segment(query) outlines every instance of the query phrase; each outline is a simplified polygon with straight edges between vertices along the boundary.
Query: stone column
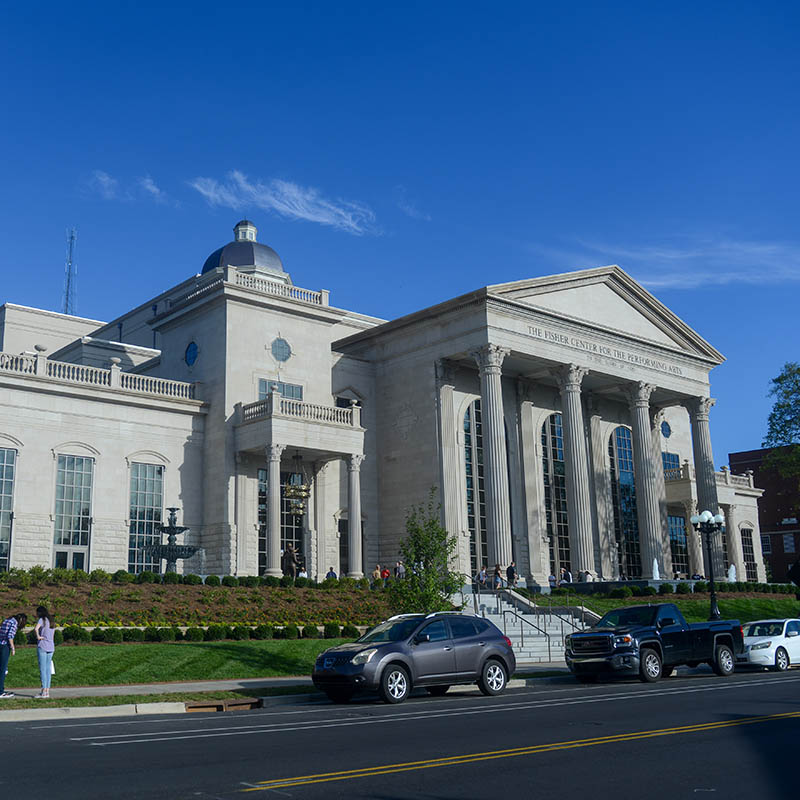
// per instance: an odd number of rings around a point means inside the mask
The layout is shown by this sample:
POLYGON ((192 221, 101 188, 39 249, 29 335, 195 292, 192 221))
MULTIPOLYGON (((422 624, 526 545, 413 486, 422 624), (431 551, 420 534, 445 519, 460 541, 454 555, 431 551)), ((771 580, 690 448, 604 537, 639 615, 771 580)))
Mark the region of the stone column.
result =
POLYGON ((661 425, 665 418, 665 409, 651 406, 650 413, 650 429, 652 458, 659 508, 659 515, 664 574, 662 577, 671 578, 674 573, 669 533, 668 509, 666 495, 666 490, 662 452, 662 444, 661 425))
POLYGON ((692 500, 683 502, 685 517, 685 524, 689 562, 689 576, 696 573, 704 575, 704 564, 703 545, 700 534, 693 527, 690 520, 697 512, 696 503, 692 500))
POLYGON ((280 474, 281 455, 287 445, 280 444, 269 444, 266 449, 268 471, 267 478, 267 490, 268 494, 267 507, 267 563, 265 574, 269 576, 282 576, 281 560, 281 497, 280 474))
MULTIPOLYGON (((709 426, 709 411, 716 401, 709 397, 695 397, 685 403, 691 421, 692 440, 698 508, 699 512, 707 510, 716 515, 719 510, 718 497, 709 426)), ((715 535, 712 550, 713 554, 715 578, 719 575, 721 579, 723 569, 721 544, 715 535)), ((707 564, 704 571, 706 575, 710 571, 707 564)))
POLYGON ((359 578, 364 577, 362 553, 360 468, 365 456, 360 454, 353 454, 349 456, 348 466, 349 472, 348 495, 348 550, 349 566, 348 577, 359 578))
POLYGON ((569 364, 556 371, 562 399, 562 411, 565 469, 570 545, 570 563, 573 576, 580 570, 590 569, 594 574, 598 572, 594 559, 593 535, 587 447, 581 398, 581 382, 589 370, 576 364, 569 364))
POLYGON ((512 549, 507 457, 502 394, 502 363, 510 349, 493 344, 487 344, 471 354, 478 364, 481 381, 481 395, 483 446, 485 462, 485 487, 486 495, 488 552, 490 564, 508 565, 512 559, 512 549))
MULTIPOLYGON (((440 360, 435 363, 436 377, 438 422, 439 432, 439 457, 440 495, 442 523, 450 535, 458 538, 461 546, 459 519, 460 503, 460 485, 461 475, 457 434, 457 423, 454 405, 454 383, 455 369, 453 364, 445 360, 440 360)), ((460 571, 470 573, 468 549, 466 565, 462 563, 454 564, 460 571)), ((459 549, 453 557, 459 559, 459 549)))
MULTIPOLYGON (((743 582, 747 580, 746 573, 741 536, 738 526, 735 519, 735 504, 727 504, 720 507, 725 520, 725 531, 724 535, 727 537, 728 553, 729 562, 735 566, 736 572, 736 580, 743 582)), ((723 564, 724 575, 719 580, 727 580, 727 571, 730 564, 723 564)))
POLYGON ((651 429, 649 415, 649 398, 656 386, 639 381, 628 389, 628 394, 631 416, 637 512, 642 570, 643 577, 652 578, 654 573, 654 560, 658 565, 659 573, 662 578, 666 577, 662 546, 662 534, 660 522, 660 509, 653 461, 651 429))

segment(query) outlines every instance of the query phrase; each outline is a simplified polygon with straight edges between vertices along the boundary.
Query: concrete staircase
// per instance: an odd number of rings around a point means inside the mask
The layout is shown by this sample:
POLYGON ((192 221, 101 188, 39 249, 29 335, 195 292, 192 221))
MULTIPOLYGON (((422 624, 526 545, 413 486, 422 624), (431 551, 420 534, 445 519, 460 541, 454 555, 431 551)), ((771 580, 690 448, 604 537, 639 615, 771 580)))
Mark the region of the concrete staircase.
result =
POLYGON ((465 587, 463 593, 464 611, 484 617, 498 627, 511 641, 519 666, 551 662, 564 663, 564 636, 588 626, 598 619, 597 615, 580 606, 568 606, 551 603, 545 604, 534 603, 512 590, 504 589, 498 592, 473 592, 472 587, 465 587))

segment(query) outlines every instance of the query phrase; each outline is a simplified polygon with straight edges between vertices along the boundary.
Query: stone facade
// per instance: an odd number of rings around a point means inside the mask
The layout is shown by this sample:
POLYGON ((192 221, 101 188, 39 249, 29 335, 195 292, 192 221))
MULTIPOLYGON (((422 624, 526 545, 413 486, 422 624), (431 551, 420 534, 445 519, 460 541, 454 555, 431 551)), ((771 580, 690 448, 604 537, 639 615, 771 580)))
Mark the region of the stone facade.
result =
POLYGON ((255 243, 255 225, 243 222, 236 226, 236 241, 207 261, 205 270, 108 324, 5 304, 0 309, 0 449, 14 464, 0 534, 0 567, 60 564, 74 552, 86 569, 139 569, 135 537, 169 506, 181 507, 187 542, 202 548, 183 570, 219 574, 281 574, 283 548, 298 548, 312 576, 323 577, 329 567, 356 576, 397 558, 407 509, 438 487, 444 525, 459 540, 458 563, 463 572, 515 559, 522 576, 541 585, 561 566, 601 577, 640 576, 706 573, 709 567, 687 519, 696 510, 721 508, 729 524, 711 556, 718 572, 734 563, 739 575, 764 575, 757 516, 758 491, 749 477, 714 471, 709 428, 709 371, 723 360, 720 354, 616 266, 489 287, 390 322, 334 307, 329 292, 296 288, 273 250, 255 243), (91 488, 65 511, 64 499, 78 496, 67 473, 76 465, 91 473, 91 488), (65 547, 62 529, 89 525, 88 544, 65 547), (301 515, 286 483, 309 487, 301 515), (243 263, 234 246, 248 235, 254 264, 243 263), (146 464, 150 482, 136 483, 146 464))

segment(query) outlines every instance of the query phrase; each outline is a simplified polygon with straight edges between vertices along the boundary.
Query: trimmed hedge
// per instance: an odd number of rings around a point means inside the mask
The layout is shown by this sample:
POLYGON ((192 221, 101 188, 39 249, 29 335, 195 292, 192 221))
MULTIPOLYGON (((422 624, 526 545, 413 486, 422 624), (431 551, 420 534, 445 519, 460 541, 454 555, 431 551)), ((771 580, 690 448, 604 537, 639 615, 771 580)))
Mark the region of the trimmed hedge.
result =
POLYGON ((179 584, 181 581, 180 575, 176 572, 165 572, 162 578, 162 583, 172 585, 179 584))
POLYGON ((189 573, 183 576, 182 580, 183 584, 188 585, 202 585, 203 581, 199 575, 189 573))
POLYGON ((221 584, 228 587, 239 587, 239 580, 236 576, 226 575, 221 579, 221 584))
POLYGON ((312 639, 321 638, 321 633, 316 625, 307 625, 303 627, 302 638, 308 639, 312 639))
POLYGON ((216 575, 208 575, 205 579, 205 585, 210 586, 220 586, 221 584, 220 578, 216 575))
POLYGON ((116 628, 109 628, 104 631, 105 635, 105 641, 108 643, 114 643, 114 644, 123 642, 123 633, 122 629, 116 628))
POLYGON ((283 638, 288 639, 299 639, 300 633, 298 626, 294 624, 290 624, 283 627, 283 638))
POLYGON ((667 595, 675 593, 675 588, 672 584, 668 583, 662 583, 658 588, 658 595, 667 595))
POLYGON ((342 627, 341 634, 341 638, 351 639, 355 639, 359 638, 361 634, 358 629, 354 625, 347 624, 342 627))
POLYGON ((324 628, 323 635, 325 639, 339 638, 341 634, 341 630, 338 623, 328 622, 330 623, 325 623, 324 628))
POLYGON ((197 627, 190 627, 185 631, 184 638, 186 641, 199 642, 204 640, 204 632, 201 628, 197 627))
POLYGON ((145 639, 144 630, 137 628, 127 628, 123 630, 123 642, 143 642, 145 639))
POLYGON ((117 570, 113 576, 113 581, 116 583, 131 583, 135 581, 135 576, 126 570, 117 570))
POLYGON ((628 598, 632 597, 633 593, 630 587, 626 586, 616 587, 609 592, 609 597, 617 599, 628 598))

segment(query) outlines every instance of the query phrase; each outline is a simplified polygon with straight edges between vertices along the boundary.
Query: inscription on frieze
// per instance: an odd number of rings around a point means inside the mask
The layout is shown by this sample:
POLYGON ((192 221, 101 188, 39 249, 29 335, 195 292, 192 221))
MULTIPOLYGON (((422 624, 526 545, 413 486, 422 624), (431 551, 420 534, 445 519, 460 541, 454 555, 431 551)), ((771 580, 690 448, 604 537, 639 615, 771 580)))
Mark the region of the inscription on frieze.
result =
POLYGON ((684 374, 682 369, 678 366, 665 361, 640 355, 624 349, 595 341, 591 339, 566 334, 540 326, 528 325, 527 332, 529 336, 562 345, 591 354, 635 366, 642 366, 658 371, 680 376, 684 374))

